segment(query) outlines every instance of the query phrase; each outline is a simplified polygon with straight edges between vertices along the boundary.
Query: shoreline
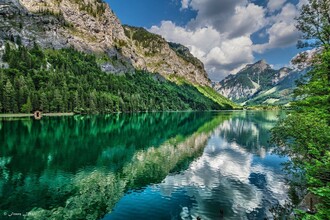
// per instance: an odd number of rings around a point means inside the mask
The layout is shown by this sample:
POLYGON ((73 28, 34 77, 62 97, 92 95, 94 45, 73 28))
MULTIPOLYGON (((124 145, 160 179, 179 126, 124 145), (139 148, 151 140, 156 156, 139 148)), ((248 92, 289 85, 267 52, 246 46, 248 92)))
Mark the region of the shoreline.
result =
MULTIPOLYGON (((279 111, 284 109, 232 109, 230 110, 209 110, 209 112, 236 112, 247 111, 245 112, 252 111, 279 111)), ((25 113, 10 113, 6 114, 0 114, 0 119, 5 118, 23 118, 34 117, 34 114, 32 113, 29 114, 25 113)), ((97 114, 76 114, 72 112, 67 112, 69 113, 44 113, 43 112, 42 117, 54 117, 65 116, 84 115, 99 115, 97 114)), ((143 112, 124 112, 126 113, 153 113, 166 112, 170 113, 181 112, 201 112, 199 111, 189 110, 185 111, 161 111, 143 112)), ((125 113, 123 112, 115 112, 111 113, 107 113, 110 114, 118 114, 125 113)), ((206 111, 201 111, 202 112, 208 112, 206 111)))
MULTIPOLYGON (((32 114, 20 113, 15 113, 11 114, 0 114, 0 118, 19 118, 30 117, 34 117, 34 114, 30 113, 32 114)), ((75 114, 73 113, 46 113, 42 114, 42 117, 48 117, 65 116, 72 116, 75 114)))

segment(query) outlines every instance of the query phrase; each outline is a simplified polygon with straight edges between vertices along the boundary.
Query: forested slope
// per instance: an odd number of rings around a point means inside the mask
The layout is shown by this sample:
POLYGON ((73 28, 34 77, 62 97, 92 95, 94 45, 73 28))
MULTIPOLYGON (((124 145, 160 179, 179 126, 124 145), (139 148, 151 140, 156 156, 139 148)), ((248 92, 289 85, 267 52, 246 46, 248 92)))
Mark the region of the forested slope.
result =
POLYGON ((137 71, 133 74, 115 75, 103 72, 98 64, 99 59, 95 55, 79 52, 72 48, 56 50, 50 49, 44 50, 36 44, 31 49, 20 44, 18 39, 15 43, 8 41, 5 46, 5 50, 2 60, 8 64, 8 68, 0 68, 0 113, 26 113, 37 110, 47 112, 105 113, 116 112, 149 111, 203 110, 232 109, 232 103, 228 101, 221 105, 213 99, 207 98, 192 85, 187 83, 179 84, 169 81, 158 75, 142 71, 137 71))

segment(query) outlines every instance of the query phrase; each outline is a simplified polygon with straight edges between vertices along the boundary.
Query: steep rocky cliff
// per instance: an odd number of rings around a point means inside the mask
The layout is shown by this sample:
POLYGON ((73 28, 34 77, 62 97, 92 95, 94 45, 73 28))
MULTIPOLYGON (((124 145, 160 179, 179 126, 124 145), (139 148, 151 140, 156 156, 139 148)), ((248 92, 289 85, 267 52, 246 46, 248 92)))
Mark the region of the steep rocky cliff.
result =
POLYGON ((136 63, 138 68, 142 68, 147 70, 150 72, 159 73, 164 76, 167 77, 174 75, 182 77, 191 82, 204 85, 209 85, 210 82, 204 69, 203 63, 191 55, 189 49, 179 44, 169 43, 163 38, 160 36, 149 32, 142 28, 138 28, 129 26, 124 26, 125 33, 128 38, 127 44, 124 44, 122 48, 127 51, 131 48, 136 56, 145 62, 136 63))
POLYGON ((159 73, 167 78, 172 78, 169 76, 179 76, 194 84, 209 85, 210 83, 202 63, 195 58, 193 60, 190 53, 181 53, 172 46, 161 37, 157 35, 152 34, 141 28, 125 27, 121 25, 119 20, 106 3, 100 0, 0 0, 0 48, 3 48, 4 40, 19 40, 25 45, 32 45, 35 41, 44 48, 53 48, 57 49, 72 46, 78 50, 96 53, 107 58, 100 64, 104 71, 116 73, 132 72, 136 69, 140 69, 155 73, 159 73))

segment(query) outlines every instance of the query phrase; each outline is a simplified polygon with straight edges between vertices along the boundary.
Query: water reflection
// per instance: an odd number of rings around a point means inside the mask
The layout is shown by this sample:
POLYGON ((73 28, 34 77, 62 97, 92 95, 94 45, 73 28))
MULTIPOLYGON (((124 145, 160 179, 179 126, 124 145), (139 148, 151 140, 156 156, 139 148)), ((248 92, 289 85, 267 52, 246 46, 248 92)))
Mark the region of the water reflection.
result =
POLYGON ((208 136, 207 143, 202 155, 191 163, 187 169, 176 174, 170 174, 159 184, 152 184, 142 191, 134 191, 121 199, 115 207, 113 212, 108 215, 105 219, 148 219, 195 219, 199 217, 203 219, 261 219, 272 216, 268 209, 274 204, 283 203, 287 199, 287 188, 279 164, 286 159, 268 154, 271 150, 267 142, 269 135, 269 130, 277 120, 278 112, 237 112, 230 114, 229 119, 221 122, 208 136))
POLYGON ((96 219, 111 211, 114 205, 127 190, 143 187, 149 184, 161 182, 169 172, 180 171, 188 167, 191 161, 202 155, 203 149, 206 144, 211 131, 228 116, 215 116, 214 113, 208 112, 204 113, 167 113, 97 116, 88 116, 45 118, 39 122, 29 119, 19 120, 1 121, 0 134, 1 142, 0 169, 0 210, 7 213, 13 212, 28 213, 28 219, 96 219))
POLYGON ((228 112, 128 114, 101 116, 87 116, 44 118, 40 121, 25 119, 0 121, 0 210, 4 213, 28 213, 27 219, 98 219, 109 213, 104 219, 196 219, 198 215, 203 219, 261 219, 269 215, 268 206, 286 200, 286 186, 283 180, 279 164, 284 160, 268 153, 272 150, 268 145, 268 130, 276 123, 278 112, 241 112, 228 112))
POLYGON ((70 172, 76 172, 82 167, 91 165, 95 165, 96 160, 99 166, 111 164, 110 170, 116 171, 122 167, 124 163, 134 154, 135 150, 146 148, 153 146, 157 146, 169 139, 178 135, 185 137, 191 134, 212 117, 211 113, 206 114, 192 113, 156 113, 154 114, 130 114, 102 116, 86 116, 46 118, 40 121, 30 119, 10 121, 1 121, 2 127, 0 131, 1 151, 1 157, 12 157, 10 164, 12 172, 32 173, 39 174, 44 171, 46 164, 48 169, 63 170, 70 172), (102 151, 102 157, 99 156, 102 151))

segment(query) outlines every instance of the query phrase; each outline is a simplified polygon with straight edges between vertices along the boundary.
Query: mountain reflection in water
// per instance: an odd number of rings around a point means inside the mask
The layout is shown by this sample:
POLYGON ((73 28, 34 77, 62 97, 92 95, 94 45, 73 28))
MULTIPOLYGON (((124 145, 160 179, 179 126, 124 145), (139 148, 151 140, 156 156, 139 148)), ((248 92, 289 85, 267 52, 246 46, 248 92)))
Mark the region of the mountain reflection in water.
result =
POLYGON ((279 112, 211 112, 155 113, 124 114, 101 116, 84 116, 43 118, 40 122, 30 119, 0 120, 0 140, 1 144, 0 165, 0 213, 27 213, 27 219, 100 219, 105 215, 104 219, 194 219, 198 216, 202 219, 259 219, 270 215, 268 208, 287 199, 285 182, 279 164, 287 159, 269 153, 273 150, 268 146, 269 130, 275 123, 279 112))

